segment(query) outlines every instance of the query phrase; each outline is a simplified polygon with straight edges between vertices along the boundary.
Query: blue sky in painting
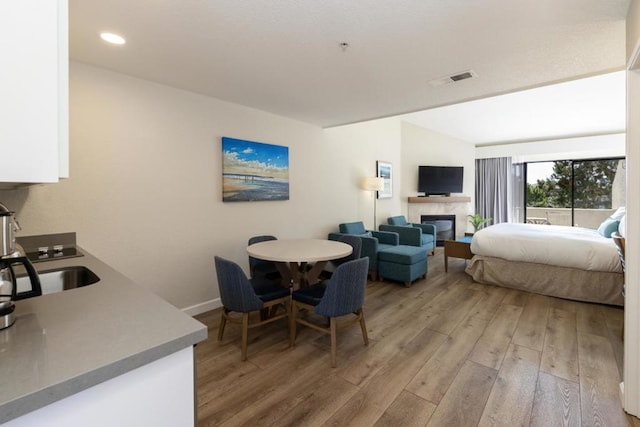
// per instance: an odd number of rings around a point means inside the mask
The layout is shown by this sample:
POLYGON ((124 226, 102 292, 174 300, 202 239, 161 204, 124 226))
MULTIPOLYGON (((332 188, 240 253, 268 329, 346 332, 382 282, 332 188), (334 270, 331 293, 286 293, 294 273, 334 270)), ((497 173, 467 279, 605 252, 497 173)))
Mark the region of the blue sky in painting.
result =
POLYGON ((288 168, 288 147, 261 143, 225 137, 222 137, 222 148, 224 153, 233 153, 235 158, 240 161, 249 163, 252 162, 258 162, 272 167, 281 168, 288 168))

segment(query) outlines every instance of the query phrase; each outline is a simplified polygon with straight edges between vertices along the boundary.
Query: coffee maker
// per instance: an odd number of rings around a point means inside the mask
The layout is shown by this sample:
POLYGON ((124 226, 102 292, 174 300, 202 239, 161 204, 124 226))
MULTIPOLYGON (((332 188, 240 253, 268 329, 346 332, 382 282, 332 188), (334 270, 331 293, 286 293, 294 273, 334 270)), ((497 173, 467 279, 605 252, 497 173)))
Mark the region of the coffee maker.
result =
POLYGON ((14 301, 18 300, 42 295, 41 286, 37 272, 31 263, 26 257, 20 246, 15 243, 14 232, 20 230, 20 226, 14 217, 14 213, 0 203, 0 329, 6 328, 12 325, 15 321, 14 313, 15 309, 14 301), (18 293, 16 282, 16 268, 24 268, 30 280, 31 287, 29 290, 18 293))

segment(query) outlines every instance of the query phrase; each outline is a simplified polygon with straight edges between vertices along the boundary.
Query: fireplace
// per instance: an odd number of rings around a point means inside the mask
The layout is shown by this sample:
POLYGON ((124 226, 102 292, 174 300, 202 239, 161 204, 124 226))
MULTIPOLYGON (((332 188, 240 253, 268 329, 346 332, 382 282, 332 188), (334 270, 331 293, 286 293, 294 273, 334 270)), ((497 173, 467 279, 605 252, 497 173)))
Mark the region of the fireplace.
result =
POLYGON ((436 229, 436 240, 437 246, 444 246, 444 240, 455 240, 456 232, 456 215, 421 215, 420 219, 422 224, 428 224, 435 225, 436 229))
POLYGON ((455 228, 452 228, 455 234, 452 240, 462 238, 469 227, 467 217, 471 212, 471 198, 467 196, 457 196, 453 197, 408 197, 408 221, 416 223, 422 222, 422 216, 433 216, 437 218, 447 215, 447 218, 455 216, 455 228))

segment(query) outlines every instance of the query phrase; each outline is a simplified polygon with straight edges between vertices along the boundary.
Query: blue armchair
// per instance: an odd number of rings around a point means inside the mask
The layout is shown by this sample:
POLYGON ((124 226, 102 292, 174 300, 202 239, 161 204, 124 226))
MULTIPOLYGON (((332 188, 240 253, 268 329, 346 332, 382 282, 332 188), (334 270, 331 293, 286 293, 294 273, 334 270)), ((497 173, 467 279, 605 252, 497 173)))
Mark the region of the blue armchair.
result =
POLYGON ((362 243, 361 248, 361 257, 369 257, 369 272, 374 280, 377 280, 378 264, 378 251, 382 249, 399 245, 399 236, 397 233, 381 231, 374 231, 366 230, 362 222, 352 222, 339 224, 339 232, 329 233, 328 240, 339 240, 341 236, 348 235, 355 235, 361 238, 362 243))
POLYGON ((399 233, 399 241, 401 245, 421 246, 434 254, 436 245, 436 226, 429 224, 409 223, 404 216, 396 216, 387 218, 388 225, 381 225, 380 230, 399 233))

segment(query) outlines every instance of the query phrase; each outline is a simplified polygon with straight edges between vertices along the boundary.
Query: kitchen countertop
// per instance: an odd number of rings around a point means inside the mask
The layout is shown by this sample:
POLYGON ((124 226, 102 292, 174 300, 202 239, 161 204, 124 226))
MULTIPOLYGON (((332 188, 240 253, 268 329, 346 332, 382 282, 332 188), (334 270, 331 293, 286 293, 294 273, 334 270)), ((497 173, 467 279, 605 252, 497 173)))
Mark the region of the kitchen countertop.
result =
POLYGON ((205 340, 207 336, 206 326, 192 318, 150 291, 143 288, 80 248, 86 256, 35 263, 36 270, 41 271, 71 266, 86 266, 100 277, 100 281, 92 285, 16 302, 16 323, 0 333, 0 424, 40 408, 205 340))

